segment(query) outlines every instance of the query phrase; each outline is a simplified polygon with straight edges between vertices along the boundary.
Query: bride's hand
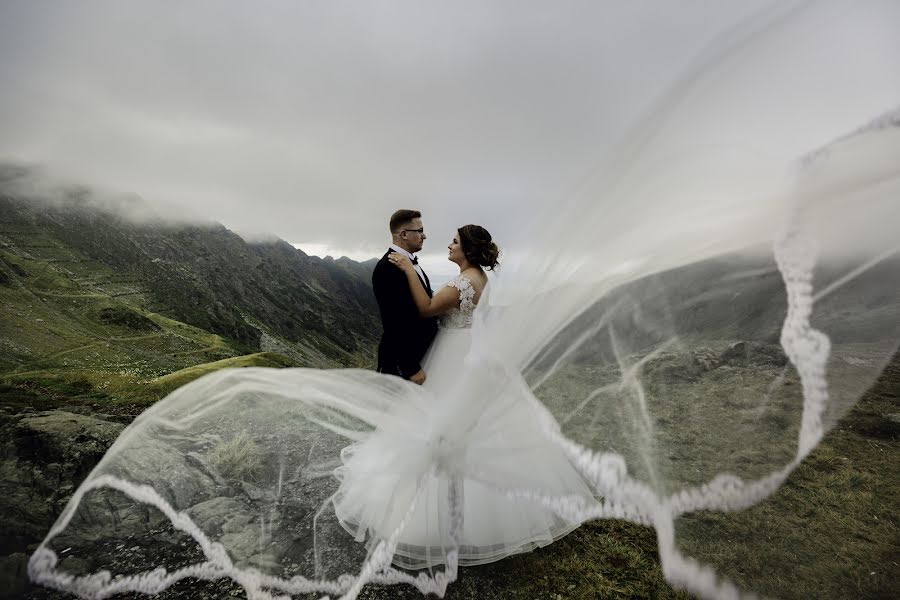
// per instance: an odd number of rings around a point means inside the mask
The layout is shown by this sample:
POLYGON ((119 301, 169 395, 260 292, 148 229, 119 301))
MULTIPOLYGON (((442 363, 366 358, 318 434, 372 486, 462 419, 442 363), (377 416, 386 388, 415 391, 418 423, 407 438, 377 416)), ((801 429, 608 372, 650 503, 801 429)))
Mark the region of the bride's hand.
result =
POLYGON ((406 272, 414 270, 413 264, 408 257, 397 252, 392 252, 394 253, 389 254, 388 258, 391 263, 406 272))

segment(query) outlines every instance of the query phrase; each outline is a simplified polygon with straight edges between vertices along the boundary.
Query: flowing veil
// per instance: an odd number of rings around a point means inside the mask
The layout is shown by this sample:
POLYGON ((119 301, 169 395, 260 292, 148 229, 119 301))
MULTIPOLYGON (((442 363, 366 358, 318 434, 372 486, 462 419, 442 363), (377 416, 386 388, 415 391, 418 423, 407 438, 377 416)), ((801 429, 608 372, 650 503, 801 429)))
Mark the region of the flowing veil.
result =
POLYGON ((435 391, 364 370, 246 369, 217 372, 182 387, 138 417, 83 483, 28 564, 36 582, 96 599, 127 590, 155 593, 186 577, 232 578, 254 599, 313 592, 354 599, 366 583, 406 583, 441 596, 456 577, 465 479, 478 482, 517 502, 536 504, 569 521, 624 519, 655 528, 665 578, 702 597, 778 596, 787 580, 804 577, 796 568, 833 551, 748 526, 744 510, 768 499, 878 376, 900 343, 900 83, 895 57, 900 56, 900 5, 894 2, 837 3, 780 9, 757 16, 722 35, 639 115, 621 140, 604 143, 602 164, 564 203, 553 197, 520 236, 504 241, 506 261, 486 290, 475 313, 471 348, 458 382, 435 391), (342 449, 379 429, 394 439, 372 476, 398 482, 391 532, 347 534, 334 511, 342 449), (527 403, 545 439, 558 446, 594 492, 588 496, 508 471, 534 440, 492 445, 510 407, 527 403), (419 504, 438 507, 448 517, 440 526, 442 566, 412 572, 391 566, 408 517, 419 504), (435 473, 447 474, 451 484, 436 494, 421 483, 435 473))

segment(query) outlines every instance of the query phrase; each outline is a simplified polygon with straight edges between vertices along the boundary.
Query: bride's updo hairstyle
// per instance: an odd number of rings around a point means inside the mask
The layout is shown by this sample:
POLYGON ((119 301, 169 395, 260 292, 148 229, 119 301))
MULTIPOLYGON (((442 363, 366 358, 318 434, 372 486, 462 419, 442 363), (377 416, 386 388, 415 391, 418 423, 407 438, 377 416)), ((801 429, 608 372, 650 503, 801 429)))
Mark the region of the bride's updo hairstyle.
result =
POLYGON ((492 240, 491 234, 480 225, 469 224, 457 229, 464 254, 469 262, 489 270, 494 270, 498 266, 499 248, 492 240))

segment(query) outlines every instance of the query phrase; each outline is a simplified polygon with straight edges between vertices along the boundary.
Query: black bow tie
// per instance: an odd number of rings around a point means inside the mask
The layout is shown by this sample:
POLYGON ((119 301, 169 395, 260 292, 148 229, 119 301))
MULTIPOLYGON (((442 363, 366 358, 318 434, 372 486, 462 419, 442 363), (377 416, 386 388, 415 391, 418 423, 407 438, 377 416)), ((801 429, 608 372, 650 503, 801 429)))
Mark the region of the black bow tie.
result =
POLYGON ((412 258, 411 260, 413 265, 417 265, 418 264, 418 260, 416 256, 412 256, 412 258))

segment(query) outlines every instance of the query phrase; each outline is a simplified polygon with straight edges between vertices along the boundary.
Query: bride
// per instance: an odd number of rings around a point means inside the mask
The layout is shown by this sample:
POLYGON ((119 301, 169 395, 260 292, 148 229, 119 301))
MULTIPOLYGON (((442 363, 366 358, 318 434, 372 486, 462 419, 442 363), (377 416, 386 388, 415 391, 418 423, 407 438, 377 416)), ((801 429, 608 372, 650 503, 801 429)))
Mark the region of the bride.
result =
MULTIPOLYGON (((458 565, 482 564, 551 543, 577 526, 579 522, 562 518, 545 508, 510 498, 501 491, 510 481, 525 488, 539 484, 591 500, 591 491, 560 450, 542 435, 538 420, 524 398, 482 398, 484 402, 498 402, 496 409, 486 409, 465 437, 465 445, 458 445, 452 464, 441 463, 427 474, 423 488, 417 478, 421 475, 412 469, 403 477, 396 469, 380 474, 381 466, 399 461, 405 448, 393 429, 381 430, 342 451, 343 465, 336 472, 342 482, 335 499, 335 511, 343 526, 358 541, 384 539, 401 524, 397 506, 406 506, 418 492, 421 497, 399 536, 393 563, 404 568, 420 568, 448 562, 452 501, 460 499, 461 527, 456 538, 458 565), (491 468, 491 478, 478 479, 478 469, 491 468), (465 461, 477 469, 464 468, 456 461, 465 461)), ((439 332, 422 364, 427 377, 424 388, 432 405, 426 405, 420 426, 439 426, 446 413, 458 413, 466 407, 455 389, 469 374, 464 364, 470 349, 473 313, 489 282, 484 271, 497 268, 499 251, 486 228, 470 224, 459 228, 448 247, 448 259, 458 265, 460 274, 430 298, 408 257, 395 251, 388 259, 405 273, 421 318, 439 316, 439 332)))

